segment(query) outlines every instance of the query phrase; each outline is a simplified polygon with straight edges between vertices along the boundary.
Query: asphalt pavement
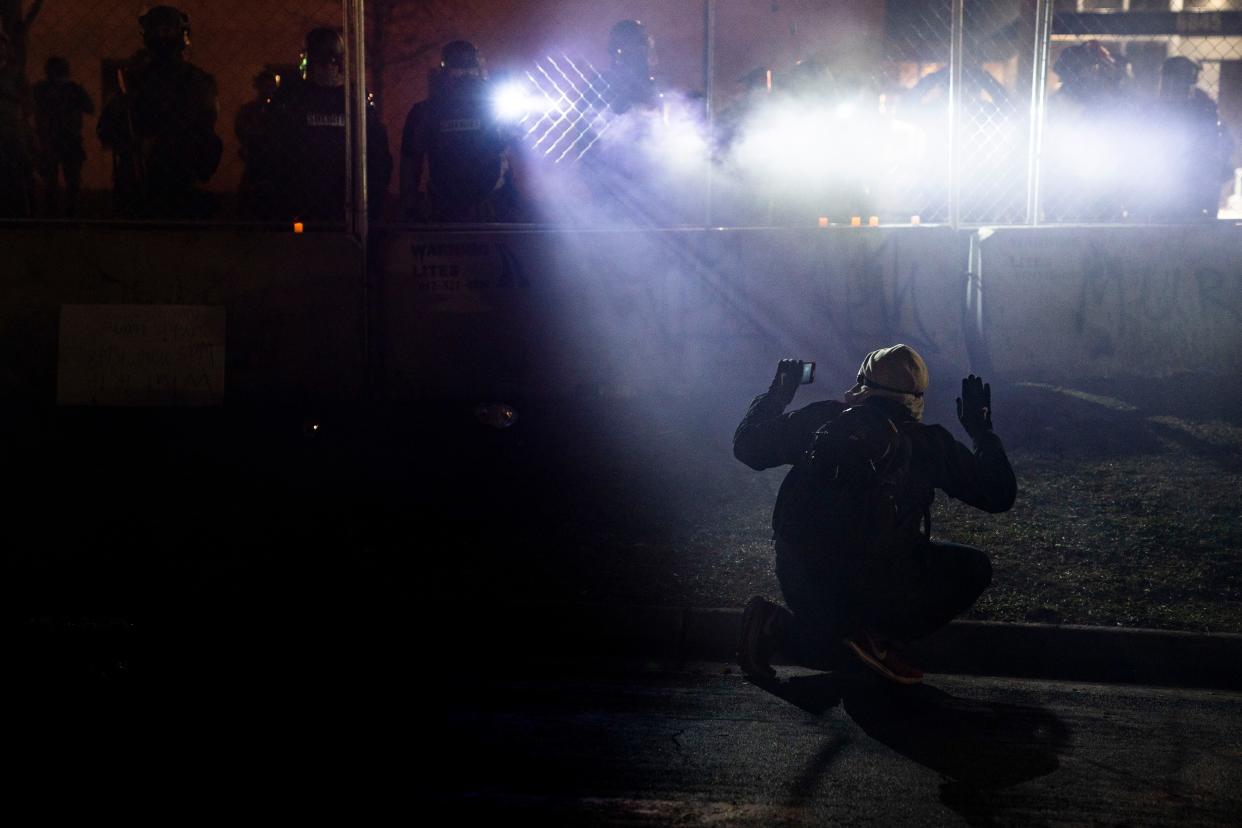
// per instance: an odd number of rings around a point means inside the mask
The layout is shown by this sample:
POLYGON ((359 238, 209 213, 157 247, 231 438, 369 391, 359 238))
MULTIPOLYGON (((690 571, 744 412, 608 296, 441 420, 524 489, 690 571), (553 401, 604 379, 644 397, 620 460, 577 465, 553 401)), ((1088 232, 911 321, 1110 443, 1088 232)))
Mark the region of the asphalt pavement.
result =
POLYGON ((908 689, 889 685, 863 672, 819 673, 783 667, 780 682, 764 688, 749 682, 727 663, 677 665, 612 661, 590 664, 456 668, 429 685, 419 752, 436 758, 419 772, 417 813, 430 824, 659 825, 1236 825, 1242 820, 1242 693, 928 674, 925 684, 908 689))

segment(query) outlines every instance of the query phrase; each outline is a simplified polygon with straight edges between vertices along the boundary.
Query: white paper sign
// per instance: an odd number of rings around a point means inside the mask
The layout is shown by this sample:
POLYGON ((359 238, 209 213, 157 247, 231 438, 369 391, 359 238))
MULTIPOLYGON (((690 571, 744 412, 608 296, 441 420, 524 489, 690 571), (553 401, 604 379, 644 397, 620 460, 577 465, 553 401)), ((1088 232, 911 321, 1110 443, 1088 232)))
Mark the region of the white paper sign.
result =
POLYGON ((60 316, 57 391, 59 405, 141 406, 193 406, 223 404, 225 376, 225 309, 221 306, 170 305, 62 305, 60 316))

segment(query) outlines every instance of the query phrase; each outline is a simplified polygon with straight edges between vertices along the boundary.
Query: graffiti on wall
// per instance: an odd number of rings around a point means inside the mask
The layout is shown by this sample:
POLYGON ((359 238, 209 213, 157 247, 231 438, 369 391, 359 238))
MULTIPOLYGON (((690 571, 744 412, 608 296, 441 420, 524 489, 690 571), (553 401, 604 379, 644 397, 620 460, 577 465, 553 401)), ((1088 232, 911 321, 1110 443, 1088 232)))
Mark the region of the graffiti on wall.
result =
POLYGON ((1009 372, 1098 374, 1140 372, 1172 373, 1191 370, 1223 370, 1242 356, 1242 249, 1232 228, 1188 227, 1161 230, 1114 228, 1050 230, 1037 235, 1024 231, 1000 231, 987 243, 984 272, 989 352, 1000 368, 1009 372))

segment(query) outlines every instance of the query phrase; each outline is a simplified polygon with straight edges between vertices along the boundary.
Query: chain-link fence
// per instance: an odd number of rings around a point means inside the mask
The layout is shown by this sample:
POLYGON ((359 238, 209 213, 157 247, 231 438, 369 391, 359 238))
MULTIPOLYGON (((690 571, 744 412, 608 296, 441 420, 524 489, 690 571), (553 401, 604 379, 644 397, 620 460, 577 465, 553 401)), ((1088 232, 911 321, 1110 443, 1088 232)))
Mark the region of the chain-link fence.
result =
POLYGON ((1242 100, 1242 18, 1229 1, 1108 0, 1046 3, 993 0, 916 0, 888 6, 887 53, 899 82, 900 116, 928 136, 918 189, 925 217, 965 225, 1058 222, 1189 221, 1235 215, 1239 204, 1234 141, 1242 100), (954 70, 956 75, 956 107, 950 104, 954 70))
POLYGON ((1242 2, 1231 0, 1058 0, 1051 33, 1050 75, 1056 82, 1048 98, 1041 218, 1046 221, 1186 221, 1242 217, 1242 160, 1235 137, 1242 136, 1242 2))
POLYGON ((891 77, 896 83, 897 117, 923 134, 925 151, 912 166, 918 171, 910 183, 923 219, 957 224, 1022 223, 1027 219, 1032 83, 1039 9, 1037 3, 977 0, 955 3, 950 0, 889 4, 886 48, 891 77))
MULTIPOLYGON (((341 0, 250 2, 235 0, 179 0, 176 9, 140 2, 68 2, 64 0, 6 0, 0 19, 9 41, 9 58, 0 73, 6 107, 4 209, 5 217, 65 218, 125 218, 186 220, 283 219, 295 213, 344 221, 344 199, 327 187, 316 187, 282 160, 311 160, 293 148, 273 143, 306 137, 294 129, 281 138, 270 133, 272 103, 308 109, 301 88, 306 34, 319 27, 341 30, 343 23, 341 0), (299 199, 265 204, 255 191, 299 188, 299 199), (270 162, 261 182, 256 168, 265 158, 270 162), (335 199, 335 206, 312 202, 316 199, 335 199)), ((325 141, 341 155, 331 170, 317 169, 314 174, 336 182, 345 180, 344 121, 332 113, 343 91, 313 103, 324 111, 323 130, 338 133, 325 141)))
POLYGON ((140 20, 152 7, 145 2, 71 4, 65 0, 2 0, 0 90, 0 216, 8 218, 114 218, 341 223, 348 213, 352 170, 365 145, 370 217, 392 221, 519 221, 633 225, 943 223, 963 226, 1073 221, 1177 221, 1242 214, 1235 136, 1242 135, 1242 0, 910 0, 864 3, 841 0, 741 0, 670 3, 653 0, 533 0, 527 3, 371 0, 365 4, 337 0, 186 0, 177 6, 187 19, 140 20), (328 37, 308 62, 306 34, 320 27, 347 31, 346 10, 366 26, 366 85, 373 94, 363 142, 348 123, 350 96, 339 86, 357 49, 328 37), (469 104, 433 100, 452 74, 440 66, 444 46, 460 39, 478 46, 479 67, 458 69, 481 79, 469 104), (157 55, 161 36, 184 42, 175 69, 157 55), (638 34, 615 29, 631 18, 643 20, 638 34))

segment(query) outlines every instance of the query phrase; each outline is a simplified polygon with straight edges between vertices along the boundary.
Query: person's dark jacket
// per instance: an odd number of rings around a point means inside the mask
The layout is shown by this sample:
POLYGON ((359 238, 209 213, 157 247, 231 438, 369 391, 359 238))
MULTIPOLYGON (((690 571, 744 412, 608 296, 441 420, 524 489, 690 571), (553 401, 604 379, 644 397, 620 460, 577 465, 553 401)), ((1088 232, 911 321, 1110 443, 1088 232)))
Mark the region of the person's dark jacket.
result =
POLYGON ((110 100, 101 113, 96 130, 100 141, 114 151, 114 194, 119 215, 162 218, 202 218, 214 211, 214 200, 196 186, 211 179, 221 159, 223 143, 214 130, 218 113, 217 84, 213 76, 187 62, 149 59, 124 72, 124 91, 110 100))
MULTIPOLYGON (((843 545, 840 537, 822 519, 831 509, 824 499, 833 495, 816 485, 802 460, 816 431, 848 407, 840 401, 816 402, 784 414, 784 402, 771 391, 756 397, 734 434, 734 456, 755 470, 794 465, 781 485, 773 515, 773 528, 778 536, 797 543, 826 545, 825 553, 852 551, 830 547, 843 545)), ((903 535, 912 544, 924 538, 917 523, 930 507, 937 488, 954 498, 991 513, 1007 512, 1016 498, 1016 480, 999 437, 989 430, 975 437, 973 451, 958 441, 941 425, 916 423, 905 407, 889 399, 874 396, 862 404, 878 406, 910 438, 912 458, 898 494, 899 512, 912 518, 903 535)))
POLYGON ((407 219, 452 222, 489 222, 507 219, 513 194, 508 155, 509 137, 493 114, 489 83, 480 79, 449 88, 437 86, 429 99, 415 103, 406 118, 401 145, 403 211, 407 219))
MULTIPOLYGON (((254 168, 254 178, 270 190, 270 218, 334 222, 344 221, 346 202, 346 129, 345 88, 320 86, 307 80, 298 79, 281 88, 271 102, 262 141, 250 151, 248 161, 254 168)), ((373 106, 367 106, 367 175, 369 214, 373 220, 380 217, 392 170, 392 160, 385 128, 373 106)))

